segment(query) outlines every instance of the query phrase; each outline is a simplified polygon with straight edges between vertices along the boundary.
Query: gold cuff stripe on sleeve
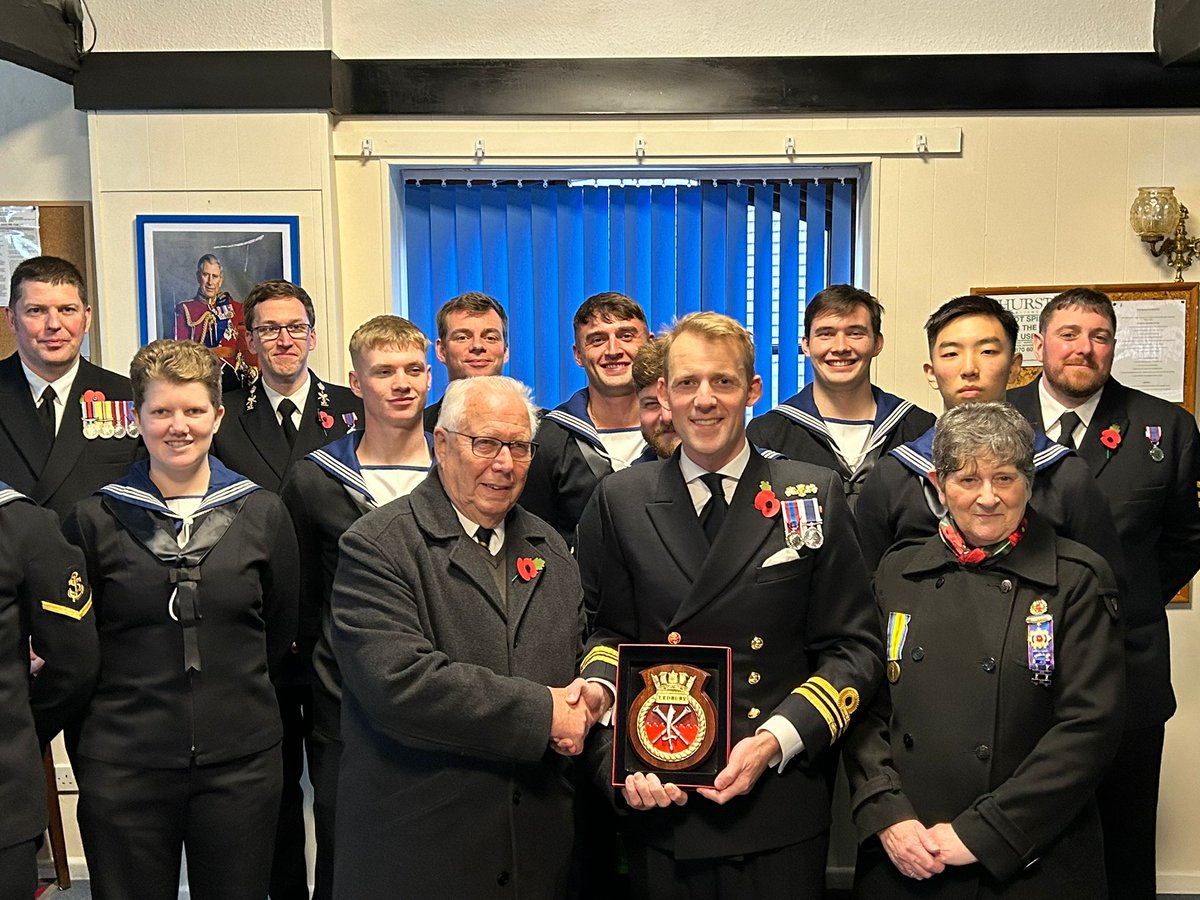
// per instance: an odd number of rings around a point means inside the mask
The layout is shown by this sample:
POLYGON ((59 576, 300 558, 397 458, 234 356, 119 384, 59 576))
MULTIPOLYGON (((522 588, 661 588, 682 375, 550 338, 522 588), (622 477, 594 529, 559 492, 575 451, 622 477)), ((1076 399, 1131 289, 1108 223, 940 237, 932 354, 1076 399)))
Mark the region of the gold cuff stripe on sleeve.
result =
POLYGON ((836 740, 849 724, 851 714, 857 709, 859 702, 859 695, 856 689, 848 687, 839 692, 825 679, 818 676, 813 676, 793 691, 809 700, 825 720, 830 729, 832 739, 836 740))
POLYGON ((585 669, 593 663, 601 663, 616 666, 618 661, 618 654, 615 649, 604 645, 600 645, 591 649, 584 657, 581 667, 581 671, 585 669))
POLYGON ((82 620, 90 610, 92 606, 92 601, 91 596, 82 607, 78 609, 65 605, 55 603, 48 601, 43 601, 41 605, 45 611, 62 615, 77 620, 82 620))

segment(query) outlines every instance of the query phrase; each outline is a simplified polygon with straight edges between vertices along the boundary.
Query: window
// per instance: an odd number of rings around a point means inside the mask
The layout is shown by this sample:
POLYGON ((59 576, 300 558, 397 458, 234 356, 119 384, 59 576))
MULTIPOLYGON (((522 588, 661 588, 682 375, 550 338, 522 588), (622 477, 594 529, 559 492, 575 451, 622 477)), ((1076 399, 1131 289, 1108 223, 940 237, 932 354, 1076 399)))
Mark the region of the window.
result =
MULTIPOLYGON (((794 168, 788 175, 663 177, 560 179, 517 177, 475 180, 409 175, 402 183, 403 227, 398 229, 405 271, 402 310, 421 328, 434 335, 436 310, 447 298, 478 289, 499 299, 510 315, 511 375, 531 385, 538 403, 553 408, 586 381, 573 360, 571 315, 586 296, 609 289, 626 293, 644 306, 652 331, 689 311, 716 310, 742 321, 755 335, 759 372, 764 382, 764 396, 754 411, 762 412, 794 393, 808 380, 798 346, 805 299, 828 284, 853 280, 857 202, 855 171, 840 177, 805 178, 794 168)), ((434 395, 444 390, 445 372, 436 368, 434 395)))

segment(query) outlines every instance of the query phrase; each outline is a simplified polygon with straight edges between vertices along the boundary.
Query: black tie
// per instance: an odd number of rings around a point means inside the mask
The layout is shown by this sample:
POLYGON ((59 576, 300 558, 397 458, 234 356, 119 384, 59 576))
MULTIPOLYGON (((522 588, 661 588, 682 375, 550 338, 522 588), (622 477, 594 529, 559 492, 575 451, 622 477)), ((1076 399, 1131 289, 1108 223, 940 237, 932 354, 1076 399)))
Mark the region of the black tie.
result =
POLYGON ((1076 429, 1081 422, 1079 415, 1073 411, 1067 411, 1059 418, 1060 430, 1060 435, 1057 442, 1062 445, 1071 448, 1075 450, 1076 446, 1073 435, 1076 429))
POLYGON ((297 436, 297 431, 293 419, 293 415, 297 409, 295 404, 289 399, 285 398, 278 404, 278 412, 281 418, 281 426, 289 447, 294 447, 297 436))
POLYGON ((490 542, 495 530, 493 529, 480 526, 475 533, 475 540, 486 550, 490 553, 490 542))
POLYGON ((718 473, 706 473, 699 478, 711 492, 711 498, 702 510, 700 516, 702 526, 710 544, 713 544, 725 518, 728 506, 722 483, 724 476, 718 473))
POLYGON ((56 432, 56 422, 54 401, 57 395, 52 386, 47 386, 41 397, 42 402, 38 409, 38 415, 51 444, 55 442, 56 432))

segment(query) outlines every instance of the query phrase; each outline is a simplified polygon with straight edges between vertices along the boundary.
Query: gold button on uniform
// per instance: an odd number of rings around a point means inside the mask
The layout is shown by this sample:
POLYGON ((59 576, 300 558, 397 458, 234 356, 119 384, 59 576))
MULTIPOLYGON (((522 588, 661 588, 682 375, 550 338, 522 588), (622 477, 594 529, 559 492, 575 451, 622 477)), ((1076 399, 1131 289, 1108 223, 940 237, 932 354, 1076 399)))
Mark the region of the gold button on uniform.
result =
POLYGON ((748 712, 748 719, 755 719, 761 715, 760 711, 757 707, 752 707, 748 712))
POLYGON ((761 679, 760 673, 751 671, 747 679, 749 684, 753 685, 758 684, 761 679))
POLYGON ((750 642, 750 646, 752 650, 759 650, 763 647, 764 643, 763 639, 758 636, 754 636, 750 642))
POLYGON ((669 644, 676 645, 680 644, 682 639, 680 633, 676 631, 672 631, 667 636, 667 640, 669 644))

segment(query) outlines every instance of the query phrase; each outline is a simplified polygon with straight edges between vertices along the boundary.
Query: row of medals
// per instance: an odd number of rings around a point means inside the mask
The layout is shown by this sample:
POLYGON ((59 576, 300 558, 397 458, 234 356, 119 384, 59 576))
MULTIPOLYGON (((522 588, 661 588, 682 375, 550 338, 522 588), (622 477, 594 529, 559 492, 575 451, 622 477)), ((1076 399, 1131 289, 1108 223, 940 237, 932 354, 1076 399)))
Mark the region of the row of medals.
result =
POLYGON ((140 434, 140 430, 132 415, 133 401, 91 401, 93 415, 89 415, 88 401, 81 401, 83 424, 82 428, 83 436, 88 440, 131 437, 136 439, 140 434))

